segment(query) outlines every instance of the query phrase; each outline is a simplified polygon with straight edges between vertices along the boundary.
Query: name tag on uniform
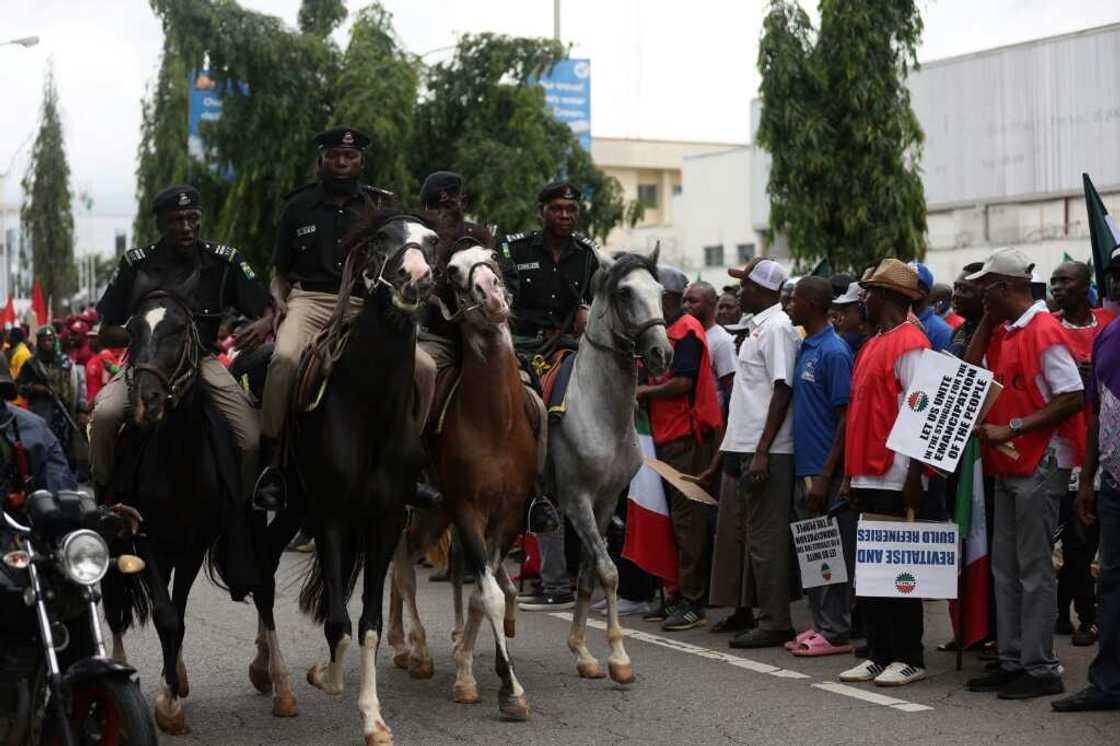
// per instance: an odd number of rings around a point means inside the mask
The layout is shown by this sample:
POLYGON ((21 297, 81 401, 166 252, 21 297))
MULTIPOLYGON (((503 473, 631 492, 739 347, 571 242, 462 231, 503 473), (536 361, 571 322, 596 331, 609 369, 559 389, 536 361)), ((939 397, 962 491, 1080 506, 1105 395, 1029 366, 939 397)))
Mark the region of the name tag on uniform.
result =
POLYGON ((310 224, 297 228, 296 232, 296 236, 300 237, 316 232, 318 226, 314 224, 310 224))
POLYGON ((540 262, 531 262, 529 263, 517 264, 515 268, 519 271, 540 269, 540 262))

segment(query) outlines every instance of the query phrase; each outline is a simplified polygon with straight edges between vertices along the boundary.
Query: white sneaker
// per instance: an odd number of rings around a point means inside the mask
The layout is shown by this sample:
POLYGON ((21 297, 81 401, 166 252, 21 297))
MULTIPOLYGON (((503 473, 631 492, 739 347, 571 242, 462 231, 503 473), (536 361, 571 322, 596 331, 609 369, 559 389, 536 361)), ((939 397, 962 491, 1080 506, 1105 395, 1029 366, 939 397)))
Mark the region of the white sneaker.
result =
POLYGON ((891 662, 883 672, 874 678, 874 683, 879 686, 903 686, 926 678, 926 669, 899 662, 891 662))
POLYGON ((605 612, 607 605, 607 599, 604 597, 591 604, 590 609, 596 611, 601 612, 605 612))
POLYGON ((866 660, 856 666, 843 672, 839 676, 840 680, 846 682, 865 682, 874 680, 884 672, 884 668, 871 660, 866 660))
MULTIPOLYGON (((634 601, 622 598, 618 598, 618 612, 619 616, 629 616, 648 613, 650 609, 649 603, 638 601, 634 601)), ((608 613, 605 605, 598 612, 604 615, 608 613)))

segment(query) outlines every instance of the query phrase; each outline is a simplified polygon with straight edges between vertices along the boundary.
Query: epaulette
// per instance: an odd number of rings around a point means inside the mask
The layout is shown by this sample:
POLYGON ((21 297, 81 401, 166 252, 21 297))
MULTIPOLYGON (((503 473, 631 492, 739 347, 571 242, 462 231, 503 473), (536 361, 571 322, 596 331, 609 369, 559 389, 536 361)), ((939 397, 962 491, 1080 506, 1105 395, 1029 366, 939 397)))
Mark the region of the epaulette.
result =
POLYGON ((133 266, 149 257, 156 248, 158 244, 154 243, 145 247, 131 249, 124 253, 124 257, 129 266, 133 266))
POLYGON ((359 186, 373 201, 376 207, 391 206, 396 204, 397 200, 396 194, 388 190, 370 185, 363 184, 359 186))
POLYGON ((598 246, 591 238, 579 233, 574 233, 573 238, 577 243, 586 248, 596 252, 600 249, 598 246))
POLYGON ((312 187, 317 186, 319 182, 310 182, 296 188, 285 194, 283 198, 285 201, 289 199, 297 194, 302 192, 312 187))
POLYGON ((530 237, 530 232, 522 232, 520 233, 510 234, 505 237, 504 242, 511 243, 519 241, 524 240, 530 237))
POLYGON ((248 279, 252 280, 256 277, 255 273, 251 267, 241 254, 232 246, 206 241, 201 241, 202 244, 205 249, 225 262, 239 266, 248 279))

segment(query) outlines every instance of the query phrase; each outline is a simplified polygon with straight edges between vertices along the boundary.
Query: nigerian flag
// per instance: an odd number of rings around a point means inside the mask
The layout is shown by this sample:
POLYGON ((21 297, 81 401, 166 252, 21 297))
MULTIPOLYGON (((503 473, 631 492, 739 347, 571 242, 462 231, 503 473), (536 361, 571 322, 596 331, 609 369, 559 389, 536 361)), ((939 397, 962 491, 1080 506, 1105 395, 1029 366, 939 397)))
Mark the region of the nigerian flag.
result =
POLYGON ((961 601, 950 601, 951 615, 959 644, 967 647, 986 638, 988 634, 989 554, 982 466, 979 442, 975 437, 970 437, 960 462, 955 500, 954 520, 958 524, 960 536, 965 540, 963 573, 964 593, 957 596, 961 601), (962 620, 960 606, 964 606, 962 620))
POLYGON ((1092 263, 1098 288, 1104 297, 1107 293, 1106 272, 1113 253, 1120 245, 1120 229, 1107 211, 1088 174, 1083 172, 1083 182, 1092 249, 1092 263))
MULTIPOLYGON (((677 582, 678 570, 678 556, 669 511, 669 505, 661 477, 644 463, 631 482, 628 495, 625 542, 622 555, 636 564, 646 572, 673 583, 677 582)), ((643 457, 656 458, 648 414, 642 410, 635 419, 638 441, 643 457)))

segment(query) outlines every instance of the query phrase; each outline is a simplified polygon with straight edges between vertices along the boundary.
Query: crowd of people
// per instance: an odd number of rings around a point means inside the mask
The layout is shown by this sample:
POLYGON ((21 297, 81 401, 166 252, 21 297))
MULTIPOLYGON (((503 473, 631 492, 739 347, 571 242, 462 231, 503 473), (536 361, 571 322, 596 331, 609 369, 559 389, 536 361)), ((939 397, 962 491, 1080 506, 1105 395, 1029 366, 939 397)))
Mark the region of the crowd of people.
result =
MULTIPOLYGON (((963 269, 950 286, 937 284, 928 266, 888 258, 866 269, 858 280, 849 276, 791 278, 778 262, 762 258, 728 272, 741 283, 718 290, 671 267, 660 267, 664 313, 674 354, 671 372, 638 388, 638 404, 648 412, 657 458, 698 479, 718 500, 718 509, 695 502, 665 480, 679 564, 675 583, 652 577, 620 556, 621 612, 642 615, 670 632, 704 626, 711 607, 730 610, 711 626, 712 633, 730 633, 731 648, 783 647, 795 656, 853 655, 863 660, 837 673, 842 681, 901 687, 926 677, 922 600, 858 597, 852 581, 806 590, 812 623, 799 633, 792 624, 791 605, 802 594, 790 529, 791 521, 822 515, 836 516, 851 580, 858 516, 868 513, 932 520, 951 519, 956 475, 945 477, 887 448, 887 438, 924 350, 942 351, 991 370, 1004 389, 976 434, 982 444, 991 552, 991 621, 987 639, 977 644, 988 670, 967 682, 968 689, 1012 700, 1059 694, 1065 689, 1053 635, 1071 635, 1074 645, 1101 645, 1086 690, 1053 703, 1056 710, 1120 708, 1120 617, 1116 549, 1100 543, 1101 530, 1118 536, 1117 368, 1107 362, 1120 352, 1115 313, 1100 304, 1089 265, 1067 260, 1045 282, 1024 253, 1008 248, 963 269), (1063 547, 1060 571, 1052 559, 1056 541, 1063 547), (1099 583, 1091 569, 1101 546, 1099 583)), ((564 607, 573 601, 563 590, 543 593, 537 588, 521 604, 527 610, 564 607)), ((1120 301, 1120 249, 1108 268, 1107 307, 1120 301)))

